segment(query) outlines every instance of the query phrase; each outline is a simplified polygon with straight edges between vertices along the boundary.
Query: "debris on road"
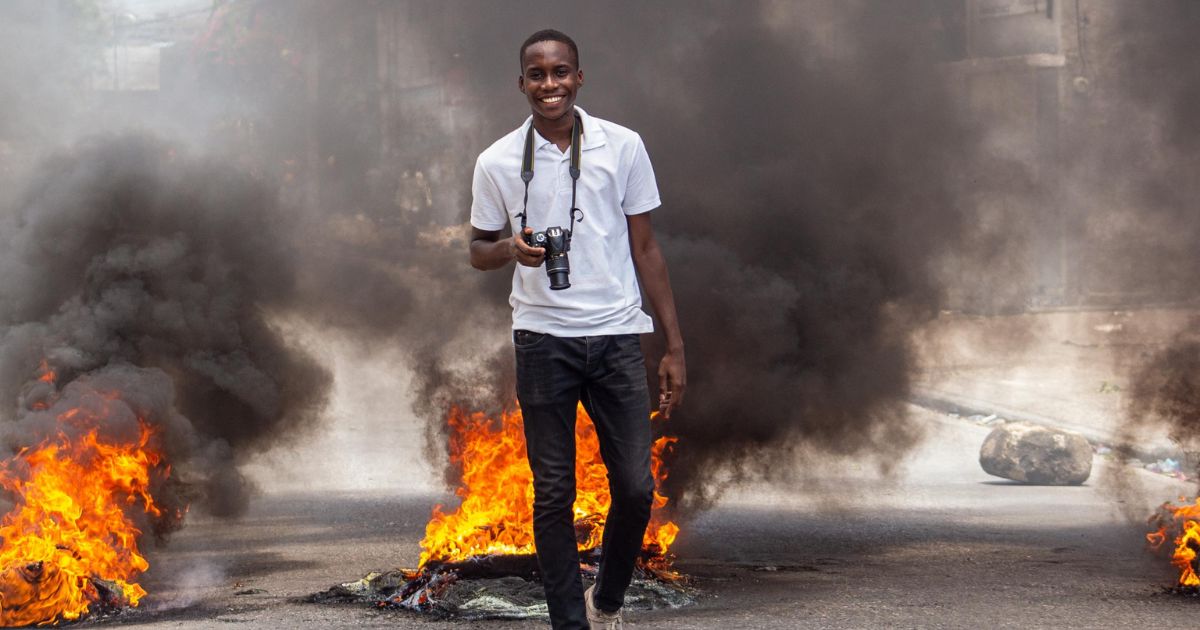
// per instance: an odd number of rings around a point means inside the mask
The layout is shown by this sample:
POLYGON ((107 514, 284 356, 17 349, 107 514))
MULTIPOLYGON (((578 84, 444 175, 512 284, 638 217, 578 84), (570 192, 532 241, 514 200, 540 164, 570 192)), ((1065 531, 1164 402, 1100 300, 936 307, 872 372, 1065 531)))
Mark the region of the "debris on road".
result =
MULTIPOLYGON (((541 582, 524 576, 504 575, 466 577, 455 571, 434 572, 422 581, 411 571, 397 570, 385 572, 373 572, 358 580, 337 585, 327 590, 307 597, 305 601, 312 603, 365 603, 381 608, 398 608, 428 613, 441 617, 467 620, 548 618, 541 582)), ((648 610, 664 608, 679 608, 694 603, 694 591, 682 584, 669 584, 639 571, 626 593, 625 606, 631 610, 648 610)), ((584 577, 594 579, 594 567, 584 565, 584 577)))
POLYGON ((1090 475, 1093 455, 1091 444, 1081 435, 1074 432, 1044 427, 1021 422, 1011 422, 997 427, 986 438, 980 451, 980 463, 984 471, 992 475, 1021 482, 1043 485, 1078 485, 1084 483, 1090 475))
POLYGON ((1144 468, 1149 471, 1186 481, 1188 478, 1187 474, 1183 472, 1181 461, 1168 457, 1145 465, 1144 468))
MULTIPOLYGON (((1003 424, 1007 421, 993 412, 993 414, 975 414, 964 417, 965 419, 975 424, 983 426, 993 426, 1003 424)), ((953 417, 958 417, 958 414, 949 414, 953 417)))

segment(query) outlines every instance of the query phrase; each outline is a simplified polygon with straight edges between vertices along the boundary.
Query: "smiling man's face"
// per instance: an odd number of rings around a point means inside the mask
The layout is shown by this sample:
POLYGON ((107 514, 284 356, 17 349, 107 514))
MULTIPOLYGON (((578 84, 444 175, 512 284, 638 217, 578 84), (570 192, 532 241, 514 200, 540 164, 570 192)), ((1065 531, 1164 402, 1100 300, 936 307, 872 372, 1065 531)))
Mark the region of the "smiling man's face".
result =
POLYGON ((550 120, 558 120, 572 111, 578 90, 583 84, 583 73, 578 69, 576 60, 567 44, 556 41, 543 41, 529 45, 524 52, 522 74, 518 82, 519 90, 526 95, 534 115, 550 120))

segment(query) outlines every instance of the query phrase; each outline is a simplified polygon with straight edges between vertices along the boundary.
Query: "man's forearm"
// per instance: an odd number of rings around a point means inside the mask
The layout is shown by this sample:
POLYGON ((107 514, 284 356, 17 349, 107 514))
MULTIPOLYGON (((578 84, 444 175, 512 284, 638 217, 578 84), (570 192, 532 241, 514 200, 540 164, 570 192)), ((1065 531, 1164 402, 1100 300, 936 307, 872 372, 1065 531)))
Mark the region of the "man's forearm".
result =
POLYGON ((491 270, 498 269, 507 265, 514 259, 512 248, 507 239, 503 239, 496 241, 491 241, 480 239, 474 239, 470 244, 470 262, 473 267, 480 270, 491 270))
POLYGON ((666 263, 660 249, 655 242, 644 251, 634 253, 634 260, 649 302, 664 332, 668 350, 681 350, 684 345, 678 321, 674 299, 666 263))

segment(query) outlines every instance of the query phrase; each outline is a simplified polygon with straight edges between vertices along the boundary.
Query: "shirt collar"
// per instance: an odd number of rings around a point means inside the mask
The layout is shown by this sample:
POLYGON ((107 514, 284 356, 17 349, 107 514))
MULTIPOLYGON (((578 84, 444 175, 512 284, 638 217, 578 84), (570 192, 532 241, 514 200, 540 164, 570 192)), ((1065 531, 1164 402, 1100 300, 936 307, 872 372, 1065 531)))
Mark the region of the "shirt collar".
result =
MULTIPOLYGON (((606 133, 599 123, 584 110, 576 105, 575 110, 580 114, 583 126, 582 149, 586 151, 606 144, 606 133)), ((534 152, 540 149, 551 142, 544 138, 534 128, 534 152)), ((521 136, 525 134, 527 127, 532 124, 532 116, 528 116, 521 128, 521 136)))

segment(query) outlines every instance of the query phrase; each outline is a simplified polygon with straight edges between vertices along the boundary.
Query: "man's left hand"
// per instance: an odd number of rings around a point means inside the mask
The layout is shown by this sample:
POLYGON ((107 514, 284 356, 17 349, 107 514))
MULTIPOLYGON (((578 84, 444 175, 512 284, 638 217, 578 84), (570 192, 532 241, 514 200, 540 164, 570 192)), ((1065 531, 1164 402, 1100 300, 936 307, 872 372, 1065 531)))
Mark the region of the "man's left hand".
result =
POLYGON ((668 349, 661 361, 658 372, 660 384, 659 405, 659 411, 669 420, 672 410, 682 404, 686 388, 686 369, 683 349, 673 350, 668 349))

